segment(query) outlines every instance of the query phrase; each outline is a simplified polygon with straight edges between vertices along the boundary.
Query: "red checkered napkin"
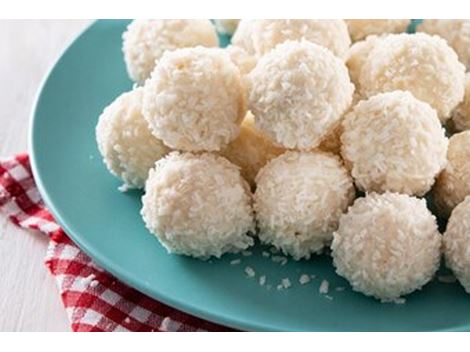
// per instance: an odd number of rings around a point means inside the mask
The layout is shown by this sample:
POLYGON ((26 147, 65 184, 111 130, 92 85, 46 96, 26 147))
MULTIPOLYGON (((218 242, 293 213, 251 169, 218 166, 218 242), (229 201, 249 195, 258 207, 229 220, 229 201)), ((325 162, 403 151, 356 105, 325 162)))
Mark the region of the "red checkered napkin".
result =
MULTIPOLYGON (((73 331, 227 331, 228 329, 183 313, 152 299, 122 283, 99 267, 68 238, 45 207, 33 179, 28 156, 24 154, 12 158, 0 159, 0 211, 6 214, 12 222, 23 228, 38 230, 51 238, 45 261, 46 265, 56 281, 73 331)), ((4 270, 14 270, 14 268, 4 270)))

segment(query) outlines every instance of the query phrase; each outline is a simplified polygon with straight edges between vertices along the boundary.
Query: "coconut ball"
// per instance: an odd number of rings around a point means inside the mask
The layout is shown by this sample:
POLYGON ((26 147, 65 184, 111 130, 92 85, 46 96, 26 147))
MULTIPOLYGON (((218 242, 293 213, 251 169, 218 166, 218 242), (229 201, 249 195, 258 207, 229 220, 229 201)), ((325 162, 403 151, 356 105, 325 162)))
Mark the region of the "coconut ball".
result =
POLYGON ((361 94, 361 89, 359 79, 361 72, 362 68, 367 60, 370 53, 376 44, 380 37, 374 35, 370 35, 365 40, 359 41, 353 44, 348 51, 346 58, 346 64, 349 71, 350 79, 354 83, 355 87, 355 94, 357 94, 357 100, 360 100, 361 94))
POLYGON ((250 185, 253 189, 255 186, 255 178, 259 171, 267 162, 283 153, 285 149, 276 145, 255 127, 253 115, 249 112, 243 121, 241 127, 241 131, 238 137, 227 146, 221 153, 221 154, 234 164, 239 166, 243 177, 250 185))
POLYGON ((440 19, 430 19, 428 20, 424 20, 418 27, 418 31, 426 32, 426 33, 440 36, 445 39, 448 43, 457 53, 461 62, 470 70, 470 20, 466 19, 446 19, 448 20, 440 19))
POLYGON ((252 36, 253 32, 253 27, 255 20, 246 19, 242 19, 239 23, 237 28, 232 37, 231 40, 232 45, 239 47, 251 55, 254 55, 255 53, 252 36))
POLYGON ((214 27, 209 20, 187 20, 135 20, 127 27, 127 31, 123 35, 123 51, 128 73, 131 79, 140 83, 144 82, 150 75, 156 64, 165 51, 186 47, 200 46, 213 47, 218 47, 218 38, 214 27))
POLYGON ((252 69, 256 66, 257 60, 256 56, 250 54, 240 47, 232 45, 230 45, 224 50, 226 50, 232 61, 239 69, 242 76, 247 74, 252 71, 252 69))
POLYGON ((435 110, 425 103, 417 99, 410 92, 396 91, 387 93, 382 93, 360 102, 347 114, 343 123, 343 132, 341 136, 342 147, 341 151, 343 158, 350 169, 356 185, 360 190, 368 192, 374 191, 379 192, 389 191, 417 195, 424 195, 434 183, 434 179, 445 166, 448 141, 444 130, 441 126, 435 110))
POLYGON ((384 301, 392 301, 421 288, 425 283, 429 282, 439 267, 440 259, 441 235, 439 234, 435 218, 427 208, 425 200, 401 194, 387 192, 383 194, 372 193, 363 198, 358 198, 345 215, 341 216, 338 230, 333 234, 332 251, 333 262, 336 268, 336 272, 348 280, 354 290, 384 301))
POLYGON ((448 119, 452 110, 463 100, 464 90, 465 67, 459 62, 457 56, 444 40, 436 36, 432 36, 422 33, 408 34, 390 35, 377 42, 364 65, 359 78, 361 89, 365 95, 369 97, 381 92, 397 90, 408 90, 417 98, 428 103, 436 110, 442 122, 448 119))
POLYGON ((353 41, 358 41, 363 39, 370 35, 379 35, 389 33, 398 33, 405 32, 407 28, 410 23, 410 19, 350 19, 346 21, 350 35, 353 41))
POLYGON ((447 267, 451 269, 467 292, 470 293, 470 223, 468 220, 468 216, 470 213, 470 197, 466 197, 464 201, 455 207, 450 217, 446 231, 443 236, 444 252, 447 267))
POLYGON ((449 140, 449 144, 447 156, 448 163, 437 179, 433 191, 434 200, 440 216, 447 218, 450 214, 453 208, 463 201, 466 196, 470 195, 470 130, 453 135, 449 140))
POLYGON ((221 49, 212 49, 201 47, 180 49, 164 54, 153 72, 151 78, 145 83, 143 113, 154 134, 170 147, 185 151, 219 151, 236 138, 240 130, 239 126, 246 113, 245 94, 239 69, 234 65, 225 51, 221 49))
POLYGON ((339 57, 344 57, 351 43, 346 24, 343 20, 315 20, 311 19, 283 20, 278 19, 274 20, 256 20, 253 24, 252 35, 254 48, 257 55, 262 56, 267 53, 278 45, 287 41, 297 41, 306 40, 328 48, 334 54, 339 57))
POLYGON ((457 107, 452 114, 452 123, 455 130, 460 131, 466 130, 470 129, 470 73, 467 73, 465 77, 465 90, 464 99, 457 107))
POLYGON ((224 158, 211 154, 196 154, 174 152, 155 163, 155 168, 150 171, 146 186, 146 192, 142 199, 143 205, 141 213, 147 227, 170 253, 182 254, 200 258, 207 258, 211 256, 219 257, 225 253, 236 253, 253 245, 254 240, 248 233, 254 231, 254 223, 251 194, 247 183, 243 180, 237 167, 229 162, 224 158))
POLYGON ((344 130, 341 138, 343 159, 350 168, 356 185, 360 190, 369 192, 373 191, 380 192, 388 191, 404 193, 411 195, 423 195, 431 188, 437 175, 446 166, 446 156, 448 141, 435 111, 429 105, 415 98, 410 92, 396 91, 379 94, 357 104, 351 112, 347 114, 343 123, 344 130))
POLYGON ((318 146, 324 137, 335 128, 341 117, 351 104, 354 87, 350 80, 345 64, 327 49, 316 44, 305 41, 299 42, 290 41, 279 45, 259 60, 256 67, 247 75, 249 108, 255 116, 255 125, 277 142, 287 148, 310 149, 318 146))
POLYGON ((107 107, 104 110, 99 119, 96 129, 96 137, 99 150, 108 169, 111 173, 124 181, 126 187, 133 188, 143 188, 149 171, 157 161, 168 153, 171 150, 163 144, 162 141, 153 136, 141 112, 142 104, 143 88, 138 88, 132 91, 122 94, 107 107))
POLYGON ((312 253, 318 253, 331 242, 333 232, 337 227, 339 218, 353 200, 355 195, 354 187, 351 179, 339 158, 332 154, 321 152, 299 152, 289 151, 270 161, 259 173, 256 179, 257 186, 254 198, 260 240, 281 250, 285 255, 290 255, 296 260, 310 257, 312 253))
POLYGON ((235 32, 240 21, 239 19, 215 19, 214 22, 216 27, 219 32, 227 35, 231 35, 235 32))

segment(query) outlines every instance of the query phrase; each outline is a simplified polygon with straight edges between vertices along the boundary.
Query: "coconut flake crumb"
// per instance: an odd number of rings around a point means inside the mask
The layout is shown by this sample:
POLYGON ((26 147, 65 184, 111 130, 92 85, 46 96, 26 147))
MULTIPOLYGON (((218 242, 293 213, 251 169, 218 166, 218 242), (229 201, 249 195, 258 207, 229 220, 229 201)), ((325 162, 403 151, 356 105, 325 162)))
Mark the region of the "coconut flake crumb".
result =
POLYGON ((438 278, 439 282, 446 283, 454 283, 458 280, 452 275, 440 275, 442 276, 438 276, 438 278))
POLYGON ((306 274, 302 274, 299 279, 299 283, 302 285, 304 285, 310 282, 311 280, 310 276, 306 274))
POLYGON ((229 264, 234 265, 239 265, 241 263, 241 259, 235 259, 229 262, 231 263, 229 264))
POLYGON ((272 258, 271 258, 273 262, 278 263, 283 266, 284 265, 287 263, 288 259, 286 257, 282 256, 272 256, 272 258))
POLYGON ((245 250, 241 252, 243 256, 248 257, 246 256, 251 256, 252 254, 252 252, 248 250, 245 250))
POLYGON ((312 279, 315 279, 316 277, 316 275, 312 275, 314 274, 310 275, 311 280, 312 279))
POLYGON ((291 282, 289 278, 285 278, 281 280, 281 284, 285 290, 286 289, 287 289, 291 287, 291 282))
POLYGON ((319 288, 319 293, 322 294, 326 294, 324 295, 328 294, 329 288, 329 282, 327 280, 323 280, 321 283, 320 287, 319 288))
POLYGON ((392 301, 392 302, 396 304, 404 304, 406 303, 406 299, 404 298, 397 298, 392 301))
POLYGON ((95 275, 93 274, 91 274, 85 278, 83 278, 81 279, 81 283, 85 286, 89 286, 91 282, 95 279, 95 275))
POLYGON ((266 282, 266 276, 264 275, 260 277, 259 280, 259 284, 262 286, 264 286, 266 282))
POLYGON ((97 280, 93 280, 91 281, 89 286, 93 288, 97 286, 99 283, 97 280))
POLYGON ((345 289, 345 287, 339 286, 340 287, 336 287, 335 290, 339 292, 346 290, 345 289))
POLYGON ((270 253, 266 251, 262 251, 262 256, 267 258, 270 257, 270 253))
POLYGON ((329 295, 324 295, 325 298, 329 300, 333 300, 333 297, 329 295))
POLYGON ((131 318, 127 317, 124 319, 124 323, 129 324, 130 323, 130 319, 131 318))
POLYGON ((130 190, 132 188, 128 186, 130 185, 128 185, 124 183, 123 185, 122 183, 122 185, 118 187, 118 191, 124 193, 130 190))
POLYGON ((255 276, 256 274, 253 268, 249 267, 245 267, 245 272, 247 276, 251 278, 255 276))

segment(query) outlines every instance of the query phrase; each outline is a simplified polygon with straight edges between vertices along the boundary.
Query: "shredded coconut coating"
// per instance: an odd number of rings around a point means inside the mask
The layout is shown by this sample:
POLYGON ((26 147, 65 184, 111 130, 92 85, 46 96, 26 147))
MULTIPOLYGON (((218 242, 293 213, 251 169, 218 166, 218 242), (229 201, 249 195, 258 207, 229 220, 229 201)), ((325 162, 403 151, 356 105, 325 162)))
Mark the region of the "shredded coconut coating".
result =
POLYGON ((256 66, 247 77, 249 107, 255 117, 256 126, 277 142, 287 148, 294 148, 307 150, 318 146, 324 137, 334 129, 344 113, 351 104, 354 86, 350 81, 346 66, 327 49, 313 43, 303 41, 301 42, 286 42, 278 46, 259 60, 256 66))
POLYGON ((283 153, 285 149, 276 145, 260 131, 255 128, 253 115, 249 112, 242 123, 241 127, 241 131, 238 137, 227 146, 220 154, 225 157, 234 164, 239 166, 241 170, 241 174, 253 189, 255 186, 255 178, 259 171, 267 162, 283 153))
POLYGON ((377 42, 368 57, 361 71, 359 81, 361 89, 365 96, 369 97, 381 92, 385 92, 397 90, 408 90, 417 98, 430 104, 438 113, 441 122, 445 122, 450 116, 451 111, 463 100, 464 90, 465 67, 460 63, 454 50, 448 46, 445 40, 436 36, 432 36, 422 33, 408 34, 389 35, 377 42))
POLYGON ((241 74, 245 75, 252 71, 252 69, 256 66, 257 60, 256 56, 250 54, 240 47, 232 45, 230 45, 224 50, 226 50, 232 61, 239 69, 241 74))
POLYGON ((257 187, 254 197, 256 214, 259 231, 259 237, 262 242, 273 245, 287 255, 291 255, 296 260, 303 258, 310 258, 311 254, 319 252, 331 242, 333 232, 337 229, 339 217, 353 201, 355 194, 354 186, 351 179, 339 158, 332 154, 321 152, 299 152, 289 151, 270 161, 259 173, 256 179, 257 187))
POLYGON ((145 86, 143 112, 154 134, 170 147, 185 151, 219 151, 236 138, 239 133, 241 123, 246 113, 245 93, 239 69, 233 64, 226 52, 222 49, 213 49, 201 47, 180 49, 164 54, 145 86))
POLYGON ((449 146, 447 155, 448 163, 446 167, 439 176, 433 189, 433 193, 434 201, 440 216, 444 218, 448 218, 453 208, 463 201, 466 196, 470 195, 470 131, 466 131, 453 135, 449 140, 449 146))
POLYGON ((350 35, 353 41, 354 42, 362 40, 370 35, 380 35, 388 33, 398 33, 405 32, 407 28, 410 23, 410 19, 349 19, 344 21, 346 21, 350 35))
POLYGON ((252 245, 254 241, 248 232, 254 232, 254 220, 251 195, 248 185, 242 178, 237 167, 221 157, 205 153, 198 155, 186 153, 173 152, 156 163, 155 168, 150 171, 146 186, 146 194, 142 197, 143 207, 141 212, 146 225, 150 232, 154 234, 170 253, 182 254, 200 258, 207 258, 211 256, 219 257, 227 252, 234 253, 244 250, 252 245))
POLYGON ((218 47, 218 38, 214 27, 209 20, 143 20, 132 21, 123 35, 123 51, 128 73, 131 79, 139 83, 143 83, 150 75, 156 65, 156 61, 160 59, 164 52, 168 50, 174 50, 180 48, 197 46, 218 47))
POLYGON ((384 301, 393 301, 420 288, 429 282, 439 267, 440 261, 441 236, 438 230, 435 218, 427 208, 425 200, 401 194, 387 192, 381 195, 374 193, 369 194, 364 198, 358 198, 355 202, 340 219, 338 229, 334 234, 332 245, 332 255, 337 274, 347 279, 354 290, 384 301))
POLYGON ((241 19, 235 32, 231 39, 232 45, 239 47, 244 50, 251 55, 255 55, 255 51, 252 38, 253 30, 253 26, 256 20, 246 19, 241 19))
POLYGON ((448 43, 456 52, 461 62, 470 70, 470 19, 428 19, 423 21, 418 27, 418 31, 426 32, 426 33, 439 36, 445 39, 448 43))
POLYGON ((355 87, 355 93, 359 95, 357 100, 360 100, 361 93, 361 89, 359 79, 362 69, 370 53, 378 41, 381 37, 371 35, 364 40, 354 43, 350 48, 346 57, 346 64, 349 71, 350 79, 354 83, 355 87))
POLYGON ((278 45, 287 41, 298 41, 305 40, 322 46, 327 48, 335 55, 341 58, 345 56, 351 43, 346 23, 342 20, 285 19, 287 20, 275 19, 276 20, 255 20, 253 24, 252 33, 253 43, 255 51, 258 56, 263 56, 278 45))
POLYGON ((410 92, 396 91, 379 94, 357 104, 351 112, 347 114, 343 123, 344 132, 341 136, 343 158, 350 169, 356 185, 360 190, 369 192, 373 191, 378 192, 390 191, 414 195, 423 195, 430 189, 439 173, 446 165, 446 156, 448 145, 448 141, 435 111, 427 104, 415 98, 410 92))
POLYGON ((240 21, 239 19, 215 19, 214 22, 216 27, 219 32, 224 34, 231 35, 235 32, 240 21))
POLYGON ((467 293, 470 293, 470 221, 469 217, 470 211, 470 197, 466 197, 464 201, 455 207, 450 217, 443 239, 444 249, 444 253, 447 267, 451 269, 459 281, 465 289, 467 293))
POLYGON ((467 73, 465 77, 465 92, 464 99, 457 107, 452 114, 452 122, 453 126, 456 131, 462 131, 470 129, 470 73, 467 73))
POLYGON ((107 107, 104 110, 99 119, 96 129, 96 137, 99 150, 108 169, 112 174, 123 180, 128 188, 143 188, 149 171, 154 166, 155 162, 167 154, 170 150, 160 140, 153 136, 141 112, 142 106, 142 97, 143 93, 142 88, 138 88, 132 91, 122 94, 107 107))

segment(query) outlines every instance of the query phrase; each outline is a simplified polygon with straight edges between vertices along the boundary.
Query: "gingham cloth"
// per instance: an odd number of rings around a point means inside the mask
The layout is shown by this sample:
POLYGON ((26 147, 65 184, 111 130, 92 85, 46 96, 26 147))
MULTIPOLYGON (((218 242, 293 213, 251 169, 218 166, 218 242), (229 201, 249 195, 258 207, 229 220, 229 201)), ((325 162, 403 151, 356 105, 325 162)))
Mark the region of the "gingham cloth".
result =
MULTIPOLYGON (((50 241, 45 260, 45 264, 55 279, 73 331, 226 331, 230 329, 188 315, 152 299, 122 283, 98 266, 70 240, 45 207, 33 179, 28 155, 23 154, 7 159, 0 159, 0 210, 14 223, 23 228, 37 230, 50 237, 50 241)), ((16 270, 13 268, 2 268, 2 270, 16 270)))

